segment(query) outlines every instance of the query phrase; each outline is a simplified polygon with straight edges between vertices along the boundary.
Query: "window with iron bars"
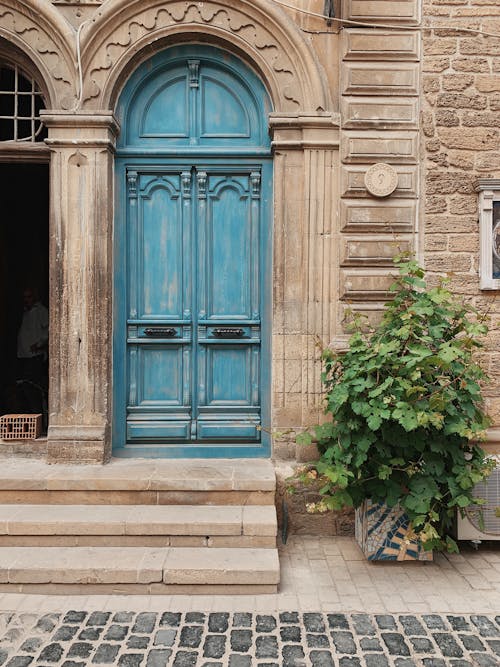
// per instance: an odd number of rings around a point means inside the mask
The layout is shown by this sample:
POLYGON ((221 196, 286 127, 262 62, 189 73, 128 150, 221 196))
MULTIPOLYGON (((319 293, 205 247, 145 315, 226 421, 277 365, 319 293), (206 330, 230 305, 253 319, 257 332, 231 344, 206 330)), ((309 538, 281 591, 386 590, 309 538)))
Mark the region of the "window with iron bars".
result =
POLYGON ((40 142, 47 136, 46 129, 40 119, 40 111, 45 105, 41 91, 36 81, 32 76, 21 70, 17 64, 0 62, 0 142, 10 141, 21 142, 40 142))

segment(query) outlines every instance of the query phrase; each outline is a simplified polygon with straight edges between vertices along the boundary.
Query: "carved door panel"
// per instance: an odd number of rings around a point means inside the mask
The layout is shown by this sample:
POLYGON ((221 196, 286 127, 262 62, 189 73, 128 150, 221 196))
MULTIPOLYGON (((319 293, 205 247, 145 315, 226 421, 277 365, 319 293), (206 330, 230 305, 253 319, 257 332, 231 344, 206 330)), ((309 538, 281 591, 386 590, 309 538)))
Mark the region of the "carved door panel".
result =
POLYGON ((127 442, 256 442, 260 441, 261 309, 261 170, 208 166, 174 171, 128 171, 129 203, 127 357, 129 384, 127 406, 127 442))

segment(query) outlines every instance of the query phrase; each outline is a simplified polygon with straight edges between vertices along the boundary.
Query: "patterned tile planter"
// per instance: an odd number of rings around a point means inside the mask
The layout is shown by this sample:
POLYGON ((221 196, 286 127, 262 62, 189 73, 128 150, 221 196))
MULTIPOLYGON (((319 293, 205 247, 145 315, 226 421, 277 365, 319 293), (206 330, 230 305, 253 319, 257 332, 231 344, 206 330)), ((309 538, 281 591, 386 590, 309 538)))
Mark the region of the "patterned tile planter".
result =
POLYGON ((355 533, 356 539, 363 552, 368 560, 383 560, 406 561, 414 560, 431 561, 433 557, 431 552, 425 551, 419 541, 408 537, 409 529, 409 520, 403 510, 398 506, 390 508, 383 504, 375 504, 367 500, 356 510, 355 533))

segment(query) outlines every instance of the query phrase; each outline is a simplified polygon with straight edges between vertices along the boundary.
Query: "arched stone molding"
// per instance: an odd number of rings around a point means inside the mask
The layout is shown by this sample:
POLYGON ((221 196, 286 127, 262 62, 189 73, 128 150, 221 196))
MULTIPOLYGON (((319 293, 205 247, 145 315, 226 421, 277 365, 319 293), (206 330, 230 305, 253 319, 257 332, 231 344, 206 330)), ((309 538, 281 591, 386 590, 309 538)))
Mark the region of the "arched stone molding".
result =
POLYGON ((268 0, 206 0, 202 3, 177 0, 166 3, 162 0, 106 0, 92 22, 82 29, 82 56, 84 81, 83 109, 113 109, 122 82, 141 60, 150 56, 152 44, 157 51, 161 43, 174 37, 178 40, 188 35, 191 41, 209 41, 234 51, 258 69, 269 90, 275 110, 284 113, 320 113, 331 109, 331 102, 324 75, 315 55, 297 28, 281 8, 274 5, 268 0))
POLYGON ((43 84, 48 98, 45 102, 53 108, 71 109, 76 103, 75 82, 77 80, 74 54, 75 34, 73 30, 51 3, 34 0, 0 0, 0 37, 13 44, 27 56, 43 77, 43 84))

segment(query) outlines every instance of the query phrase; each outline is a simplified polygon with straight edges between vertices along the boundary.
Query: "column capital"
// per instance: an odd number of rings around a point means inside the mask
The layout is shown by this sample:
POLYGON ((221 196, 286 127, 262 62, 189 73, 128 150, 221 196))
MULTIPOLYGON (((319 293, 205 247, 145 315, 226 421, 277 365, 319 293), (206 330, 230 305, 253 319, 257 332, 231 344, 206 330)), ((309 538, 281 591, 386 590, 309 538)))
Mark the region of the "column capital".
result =
POLYGON ((40 114, 42 121, 49 131, 49 135, 45 142, 50 148, 67 147, 89 147, 114 149, 117 135, 120 129, 119 124, 112 111, 85 111, 71 112, 55 110, 43 110, 40 114))
POLYGON ((269 117, 269 124, 272 134, 272 144, 275 149, 288 150, 320 149, 336 149, 339 145, 340 114, 336 113, 319 112, 315 114, 294 114, 272 113, 269 117))

